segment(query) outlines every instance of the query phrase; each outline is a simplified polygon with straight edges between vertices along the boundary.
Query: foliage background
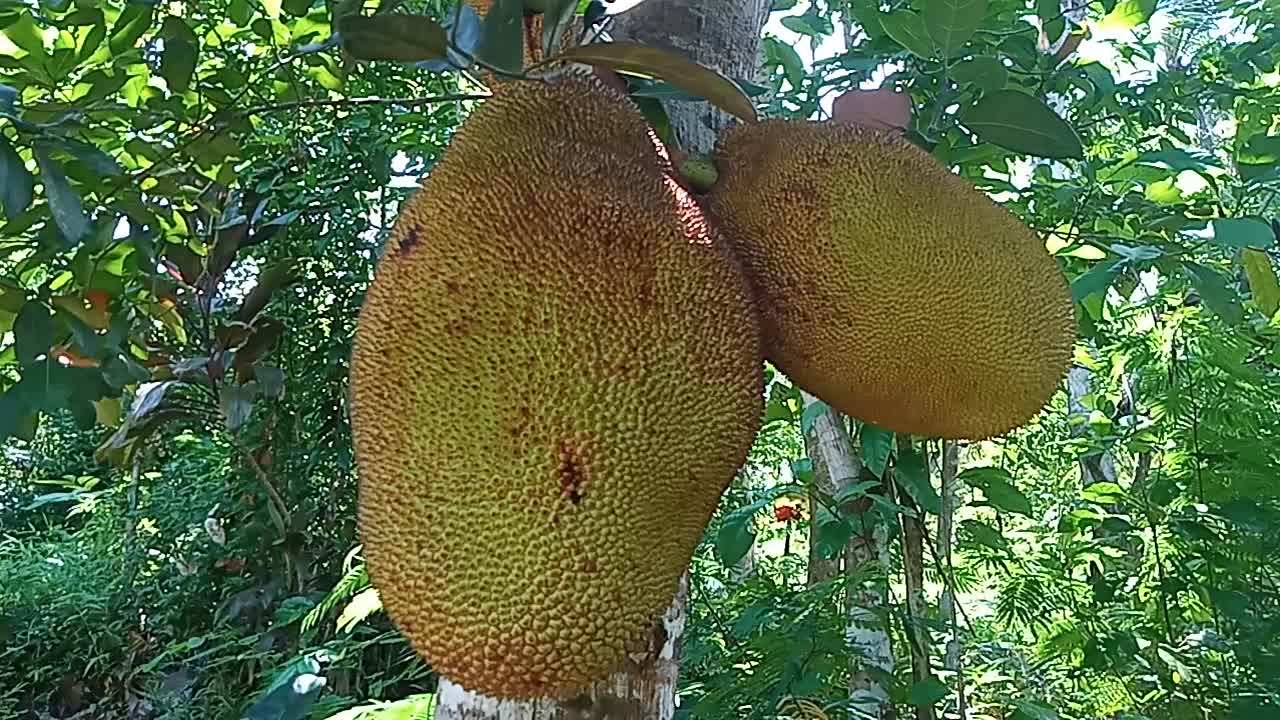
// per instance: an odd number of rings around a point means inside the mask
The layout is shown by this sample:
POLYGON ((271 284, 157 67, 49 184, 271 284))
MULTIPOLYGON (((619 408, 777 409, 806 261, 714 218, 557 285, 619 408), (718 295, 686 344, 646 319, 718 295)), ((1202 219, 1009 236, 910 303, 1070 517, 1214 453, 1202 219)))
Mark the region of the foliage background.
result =
MULTIPOLYGON (((382 616, 360 562, 344 379, 356 313, 396 206, 439 155, 480 89, 464 77, 402 63, 359 63, 333 41, 331 24, 351 3, 274 0, 160 4, 52 0, 0 6, 0 507, 0 717, 325 717, 428 712, 435 679, 382 616), (297 676, 324 678, 301 698, 281 690, 297 676), (408 699, 373 711, 368 702, 408 699)), ((1058 2, 952 0, 899 3, 778 1, 764 50, 768 90, 757 98, 765 115, 827 116, 839 94, 861 87, 897 88, 913 101, 912 137, 1041 230, 1072 281, 1081 323, 1077 355, 1084 392, 1063 391, 1035 422, 999 441, 964 446, 954 567, 928 566, 928 626, 936 655, 953 630, 964 640, 959 673, 939 673, 942 692, 910 682, 900 577, 885 579, 898 662, 894 699, 952 708, 962 686, 973 718, 1254 718, 1276 713, 1280 682, 1280 503, 1280 307, 1274 198, 1280 186, 1280 33, 1275 2, 1089 2, 1089 38, 1065 55, 1041 38, 1081 26, 1058 2), (1066 122, 993 130, 983 117, 1026 117, 998 104, 1009 89, 1040 99, 1066 122), (927 24, 942 5, 982 21, 943 38, 927 24), (942 589, 957 591, 962 614, 956 629, 938 618, 942 589)), ((767 426, 695 557, 679 712, 694 718, 848 715, 843 578, 813 585, 805 579, 811 543, 838 548, 861 518, 810 512, 781 523, 774 504, 804 501, 812 481, 802 433, 812 416, 783 377, 772 375, 767 426)), ((903 456, 882 432, 850 422, 872 474, 902 473, 903 456)), ((364 9, 442 15, 444 2, 385 2, 364 9)), ((890 497, 872 519, 895 529, 903 506, 890 497)), ((908 494, 932 522, 930 491, 917 484, 908 494)), ((936 483, 938 443, 920 443, 932 461, 936 483)), ((890 567, 903 562, 895 538, 890 567)))

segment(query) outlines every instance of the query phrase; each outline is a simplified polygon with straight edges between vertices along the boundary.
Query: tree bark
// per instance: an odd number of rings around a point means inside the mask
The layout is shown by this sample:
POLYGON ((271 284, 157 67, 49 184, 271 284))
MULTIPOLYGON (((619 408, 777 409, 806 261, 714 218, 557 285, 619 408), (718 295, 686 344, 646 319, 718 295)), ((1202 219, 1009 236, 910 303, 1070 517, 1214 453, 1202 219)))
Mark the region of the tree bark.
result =
MULTIPOLYGON (((873 570, 870 579, 850 583, 846 604, 847 619, 846 639, 851 651, 850 705, 857 716, 885 720, 894 717, 894 707, 882 682, 880 673, 891 674, 893 669, 892 647, 887 625, 883 619, 887 609, 882 581, 886 564, 882 556, 883 536, 861 522, 866 504, 850 509, 856 529, 844 555, 845 573, 857 575, 870 566, 873 570)), ((857 480, 863 467, 841 416, 829 407, 816 416, 805 438, 807 450, 813 462, 816 483, 821 487, 843 487, 857 480)), ((806 408, 818 399, 802 390, 801 395, 806 408)))
MULTIPOLYGON (((558 702, 520 702, 500 701, 473 693, 442 677, 438 689, 437 720, 571 720, 593 718, 652 720, 669 720, 674 716, 680 643, 685 623, 689 576, 686 572, 671 605, 651 633, 651 647, 643 657, 630 657, 627 667, 573 700, 558 702)), ((760 39, 771 7, 771 0, 648 0, 615 17, 611 37, 680 52, 688 58, 732 76, 753 80, 759 76, 760 39)), ((718 132, 732 121, 706 102, 669 103, 666 109, 682 149, 692 153, 710 152, 718 132)))
POLYGON ((956 486, 959 469, 959 444, 954 441, 943 441, 940 468, 941 504, 936 541, 937 556, 944 570, 946 579, 939 603, 939 615, 948 628, 949 635, 944 656, 943 668, 955 674, 957 690, 956 697, 957 716, 963 719, 968 718, 964 677, 960 670, 960 656, 962 647, 957 619, 956 600, 952 578, 953 574, 952 560, 954 517, 956 505, 956 486))
MULTIPOLYGON (((906 629, 912 666, 913 680, 917 684, 932 679, 931 656, 931 636, 925 621, 927 604, 925 599, 924 578, 925 551, 924 546, 924 526, 920 510, 907 492, 898 492, 898 502, 904 507, 917 512, 916 517, 901 513, 903 566, 907 611, 907 625, 906 629)), ((920 705, 915 708, 916 720, 936 720, 935 708, 931 705, 920 705)), ((899 435, 898 440, 900 450, 910 450, 910 439, 899 435)))
MULTIPOLYGON (((829 495, 834 495, 857 480, 862 470, 862 463, 854 452, 851 438, 841 417, 829 409, 817 417, 804 437, 806 453, 812 461, 816 489, 829 495)), ((842 554, 828 559, 818 554, 820 524, 816 521, 819 505, 815 495, 810 505, 813 513, 809 528, 809 548, 808 585, 815 585, 833 579, 839 575, 842 569, 842 554)), ((801 390, 802 399, 806 407, 816 401, 815 397, 801 390)))

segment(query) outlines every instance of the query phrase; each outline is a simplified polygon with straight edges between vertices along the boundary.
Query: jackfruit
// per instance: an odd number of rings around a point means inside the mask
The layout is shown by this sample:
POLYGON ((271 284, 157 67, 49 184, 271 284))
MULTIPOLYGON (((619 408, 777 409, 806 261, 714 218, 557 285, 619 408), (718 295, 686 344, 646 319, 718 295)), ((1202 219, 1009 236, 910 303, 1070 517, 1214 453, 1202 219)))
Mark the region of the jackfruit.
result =
POLYGON ((477 107, 397 218, 359 316, 351 368, 351 416, 359 479, 358 519, 369 573, 391 619, 435 669, 467 689, 505 699, 564 698, 617 669, 668 604, 721 494, 745 458, 763 416, 763 367, 759 321, 744 273, 691 196, 670 178, 670 163, 633 103, 592 78, 566 77, 552 82, 519 82, 477 107))
POLYGON ((1016 217, 929 155, 897 134, 861 126, 809 121, 769 120, 723 131, 714 154, 720 178, 705 199, 707 208, 745 264, 761 309, 766 357, 795 382, 839 411, 892 431, 954 439, 983 439, 1000 435, 1032 419, 1052 397, 1068 367, 1075 333, 1074 307, 1064 274, 1037 236, 1016 217))

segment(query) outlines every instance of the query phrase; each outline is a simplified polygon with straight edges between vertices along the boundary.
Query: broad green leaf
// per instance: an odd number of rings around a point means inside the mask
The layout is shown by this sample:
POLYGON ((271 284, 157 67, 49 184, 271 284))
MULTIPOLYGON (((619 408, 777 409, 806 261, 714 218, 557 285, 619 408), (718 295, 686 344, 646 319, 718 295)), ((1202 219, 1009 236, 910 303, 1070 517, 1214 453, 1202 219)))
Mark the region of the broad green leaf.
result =
POLYGON ((228 15, 235 24, 242 27, 248 25, 253 18, 254 10, 253 4, 251 0, 231 0, 228 11, 228 15))
POLYGON ((481 22, 482 32, 481 40, 477 56, 486 63, 509 72, 518 72, 523 68, 525 42, 524 33, 524 7, 521 0, 494 0, 481 22))
POLYGON ((982 490, 987 499, 988 504, 999 509, 1031 517, 1033 510, 1030 502, 1014 485, 1012 476, 1005 470, 997 467, 988 466, 970 468, 960 473, 958 478, 967 484, 982 490))
POLYGON ((982 140, 1016 152, 1049 158, 1084 158, 1080 139, 1073 128, 1038 98, 1016 90, 1002 90, 985 96, 964 114, 961 121, 982 140))
POLYGON ((1098 23, 1099 29, 1108 32, 1131 29, 1148 21, 1156 9, 1157 0, 1121 0, 1112 11, 1103 17, 1098 23))
POLYGON ((941 499, 931 482, 923 454, 913 446, 900 444, 898 456, 895 465, 895 478, 912 498, 920 509, 926 512, 937 514, 941 512, 941 499))
POLYGON ((925 29, 943 60, 952 56, 970 40, 985 18, 988 8, 988 0, 927 0, 922 15, 925 29))
POLYGON ((1277 273, 1267 253, 1255 248, 1245 248, 1242 253, 1242 260, 1254 303, 1263 314, 1269 317, 1274 316, 1280 309, 1280 282, 1277 277, 1277 273))
POLYGON ((45 51, 42 30, 36 23, 30 12, 20 12, 17 20, 4 28, 3 33, 12 43, 28 53, 38 56, 45 56, 45 51))
POLYGON ((829 406, 823 401, 816 399, 810 404, 805 407, 801 416, 800 425, 802 434, 808 435, 812 428, 814 423, 819 416, 829 410, 829 406))
POLYGON ((164 50, 161 58, 160 73, 170 90, 178 93, 187 92, 197 64, 197 49, 195 45, 183 38, 172 37, 165 40, 164 50))
POLYGON ((281 5, 284 12, 292 16, 299 17, 307 15, 313 3, 312 0, 283 0, 281 5))
POLYGON ((1063 15, 1061 0, 1035 0, 1036 12, 1045 36, 1051 43, 1061 37, 1066 28, 1066 21, 1063 15))
POLYGON ((1073 300, 1077 302, 1098 293, 1105 293, 1114 281, 1126 267, 1123 259, 1111 259, 1097 264, 1071 282, 1071 291, 1073 300))
POLYGON ((605 66, 622 73, 661 79, 711 103, 726 112, 746 122, 753 122, 757 119, 754 105, 739 86, 723 75, 711 69, 693 62, 676 53, 631 42, 612 42, 608 43, 592 43, 571 48, 557 56, 558 60, 605 66))
POLYGON ((727 567, 733 566, 745 556, 754 542, 755 531, 751 521, 754 515, 760 508, 759 503, 752 504, 729 513, 725 518, 717 533, 715 545, 717 554, 722 564, 727 567))
POLYGON ((242 426, 249 418, 252 412, 258 388, 256 382, 251 382, 244 385, 227 384, 222 386, 219 393, 219 403, 226 430, 233 432, 242 426))
POLYGON ((79 194, 70 186, 61 166, 49 156, 47 148, 37 144, 33 149, 45 195, 48 200, 55 223, 66 240, 72 244, 78 244, 88 230, 88 219, 84 212, 79 194))
POLYGON ((865 422, 861 428, 860 437, 861 455, 865 465, 876 477, 881 478, 887 466, 890 455, 894 437, 894 433, 875 426, 865 422))
POLYGON ((978 543, 998 551, 1008 550, 1009 546, 1008 542, 999 531, 987 524, 976 520, 965 520, 960 523, 960 529, 971 538, 978 543))
POLYGON ((34 180, 32 175, 26 168, 21 158, 5 136, 0 133, 0 207, 7 218, 12 219, 23 213, 29 206, 33 198, 34 180))
POLYGON ((345 16, 339 20, 338 26, 344 48, 355 57, 366 60, 392 60, 408 62, 444 58, 447 45, 445 29, 437 23, 425 17, 416 15, 388 13, 369 17, 354 15, 345 16))
POLYGON ((22 437, 28 434, 35 411, 28 403, 24 387, 20 383, 12 386, 5 390, 0 392, 0 443, 11 437, 22 437))
POLYGON ((1008 78, 1008 71, 998 58, 987 56, 979 56, 958 63, 952 70, 952 78, 961 84, 971 84, 980 88, 987 94, 1004 88, 1008 78))
POLYGON ((1269 135, 1264 133, 1251 136, 1243 145, 1238 152, 1236 159, 1236 164, 1241 176, 1247 180, 1258 180, 1276 171, 1280 166, 1280 135, 1269 135))
POLYGON ((1082 497, 1085 501, 1105 505, 1109 505, 1121 502, 1125 499, 1125 494, 1122 488, 1116 483, 1104 481, 1090 484, 1082 490, 1082 497))
POLYGON ((907 699, 907 703, 914 706, 932 706, 950 694, 950 690, 946 685, 933 678, 924 681, 914 683, 911 687, 907 699))
POLYGON ((1199 263, 1184 261, 1183 266, 1191 276, 1192 282, 1205 305, 1229 325, 1235 325, 1243 321, 1243 310, 1238 295, 1229 286, 1227 278, 1217 271, 1199 263))
POLYGON ((1029 720, 1061 720, 1061 716, 1052 708, 1039 702, 1023 699, 1015 701, 1018 712, 1022 714, 1029 720))
POLYGON ((902 10, 887 15, 880 16, 880 22, 886 34, 903 48, 923 59, 932 59, 937 49, 925 25, 925 21, 922 15, 902 10))
POLYGON ((50 311, 40 302, 32 300, 25 303, 15 319, 13 329, 16 358, 21 365, 28 365, 47 353, 56 340, 56 324, 50 311))
POLYGON ((797 52, 790 44, 784 43, 772 37, 766 37, 764 40, 766 56, 781 67, 787 80, 793 88, 801 88, 805 75, 805 71, 803 63, 797 52))
POLYGON ((1255 218, 1229 218, 1212 220, 1210 224, 1212 242, 1222 247, 1235 248, 1253 248, 1266 249, 1274 247, 1277 242, 1275 234, 1267 223, 1255 218))
POLYGON ((854 527, 848 519, 835 516, 824 507, 818 506, 815 515, 815 521, 817 525, 817 535, 814 549, 823 559, 833 559, 841 556, 854 532, 854 527))
POLYGON ((560 42, 566 30, 573 26, 578 4, 577 0, 549 0, 549 6, 543 22, 543 31, 541 41, 544 56, 548 56, 558 52, 560 42))
POLYGON ((151 27, 154 16, 154 6, 146 3, 128 3, 116 21, 112 29, 108 46, 112 53, 118 55, 134 48, 137 42, 151 27))

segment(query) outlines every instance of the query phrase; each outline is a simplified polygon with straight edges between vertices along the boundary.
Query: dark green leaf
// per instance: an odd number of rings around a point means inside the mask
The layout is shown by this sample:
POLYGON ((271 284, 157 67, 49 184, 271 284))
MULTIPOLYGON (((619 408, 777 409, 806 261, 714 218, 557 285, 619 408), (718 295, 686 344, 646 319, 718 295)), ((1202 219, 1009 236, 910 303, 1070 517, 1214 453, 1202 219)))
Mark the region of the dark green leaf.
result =
POLYGON ((1100 262, 1078 277, 1071 284, 1072 299, 1077 302, 1097 293, 1105 293, 1117 277, 1125 268, 1124 261, 1120 259, 1113 259, 1100 262))
POLYGON ((895 467, 895 478, 912 498, 920 509, 926 512, 937 514, 941 512, 941 499, 930 480, 924 456, 913 446, 904 444, 899 445, 899 452, 895 467))
POLYGON ((820 415, 826 412, 831 408, 823 401, 816 399, 812 403, 805 406, 801 416, 800 425, 802 434, 808 435, 813 427, 813 424, 820 415))
POLYGON ((985 96, 963 116, 962 122, 982 140, 1016 152, 1049 158, 1084 158, 1080 139, 1072 127, 1039 99, 1017 90, 1001 90, 985 96))
POLYGON ((573 26, 577 8, 579 4, 577 0, 549 0, 549 6, 544 18, 541 45, 545 56, 553 55, 559 49, 558 44, 566 31, 573 26))
POLYGON ((481 43, 477 55, 483 61, 502 70, 517 72, 522 69, 524 57, 524 8, 522 0, 495 0, 483 18, 481 43))
POLYGON ((197 64, 197 47, 184 38, 166 38, 160 68, 160 73, 170 90, 178 93, 187 92, 197 64))
POLYGON ((81 197, 70 186, 60 164, 53 160, 44 146, 36 145, 33 150, 40 172, 40 177, 55 223, 63 236, 70 244, 78 244, 88 230, 88 221, 81 204, 81 197))
POLYGON ((1006 551, 1009 547, 1008 542, 999 531, 987 524, 976 520, 965 520, 960 523, 960 529, 977 543, 998 551, 1006 551))
POLYGON ((693 62, 674 52, 630 42, 611 42, 607 43, 593 43, 570 48, 558 56, 561 60, 608 67, 618 72, 653 78, 659 78, 708 101, 714 105, 744 121, 751 122, 756 120, 755 108, 750 99, 734 82, 718 72, 693 62))
POLYGON ((771 37, 766 37, 764 41, 767 58, 781 67, 788 82, 794 88, 800 88, 804 82, 805 72, 803 62, 794 48, 790 45, 771 37))
POLYGON ((754 542, 755 532, 751 522, 754 515, 760 508, 754 504, 736 510, 726 515, 716 536, 716 552, 722 564, 727 567, 735 565, 746 555, 754 542))
POLYGON ((0 206, 7 218, 12 219, 23 213, 29 206, 33 198, 34 179, 16 151, 4 135, 0 133, 0 206))
POLYGON ((118 55, 134 48, 137 42, 151 27, 154 16, 154 6, 144 3, 128 3, 125 7, 112 29, 108 45, 112 53, 118 55))
POLYGON ((879 18, 885 33, 902 47, 923 59, 932 59, 937 49, 925 25, 925 20, 921 15, 901 10, 879 18))
POLYGON ((1125 494, 1122 488, 1117 483, 1104 481, 1090 484, 1082 490, 1082 497, 1085 501, 1105 505, 1115 504, 1124 500, 1125 494))
POLYGON ((301 17, 307 15, 310 10, 313 0, 283 0, 282 7, 287 14, 297 17, 301 17))
POLYGON ((865 422, 861 429, 860 435, 861 453, 865 466, 878 478, 882 477, 887 466, 895 434, 865 422))
POLYGON ((41 57, 45 55, 44 43, 42 36, 42 28, 37 25, 32 15, 28 11, 19 15, 16 21, 5 27, 3 31, 6 37, 15 45, 30 54, 41 57))
POLYGON ((914 706, 932 706, 950 694, 950 688, 935 679, 931 678, 924 681, 914 683, 911 687, 907 699, 907 703, 914 706))
POLYGON ((948 58, 952 56, 969 41, 985 18, 988 8, 988 0, 929 0, 924 6, 922 17, 925 29, 942 58, 948 58))
POLYGON ((249 0, 231 0, 228 12, 230 19, 237 25, 242 27, 249 25, 254 13, 253 3, 249 0))
POLYGON ((1206 306, 1229 325, 1239 324, 1243 319, 1243 309, 1239 295, 1229 287, 1227 278, 1220 273, 1204 265, 1184 260, 1183 265, 1191 276, 1192 282, 1206 306))
POLYGON ((218 397, 226 430, 233 432, 243 425, 251 415, 258 388, 256 383, 251 382, 245 385, 223 385, 218 397))
POLYGON ((56 324, 48 308, 34 300, 26 303, 17 315, 13 328, 16 356, 19 364, 28 365, 47 353, 56 341, 56 324))
POLYGON ((1004 469, 989 466, 969 468, 959 474, 958 478, 967 484, 982 490, 991 506, 1010 512, 1031 516, 1033 511, 1029 500, 1014 485, 1012 476, 1004 469))
POLYGON ((959 63, 952 69, 952 76, 957 82, 974 85, 989 93, 1003 89, 1007 83, 1008 71, 998 58, 987 56, 978 56, 959 63))
POLYGON ((350 15, 343 17, 338 24, 344 48, 355 57, 367 60, 417 61, 444 58, 447 45, 445 29, 430 19, 416 15, 387 13, 369 17, 350 15))
POLYGON ((1210 224, 1212 242, 1220 246, 1231 248, 1249 248, 1270 249, 1276 245, 1276 237, 1269 225, 1260 219, 1250 218, 1213 219, 1210 224))

